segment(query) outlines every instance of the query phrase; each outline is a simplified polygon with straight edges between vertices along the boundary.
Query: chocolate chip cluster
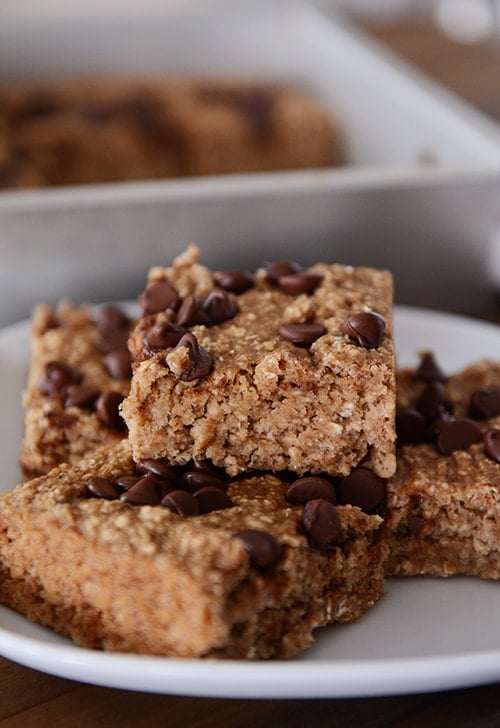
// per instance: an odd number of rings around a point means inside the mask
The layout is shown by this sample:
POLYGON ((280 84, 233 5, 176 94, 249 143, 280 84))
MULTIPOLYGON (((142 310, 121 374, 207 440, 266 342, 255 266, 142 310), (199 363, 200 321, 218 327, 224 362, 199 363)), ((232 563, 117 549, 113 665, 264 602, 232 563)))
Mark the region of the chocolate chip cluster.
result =
MULTIPOLYGON (((112 480, 94 476, 87 481, 85 494, 90 497, 121 501, 131 506, 162 506, 184 519, 234 507, 235 503, 227 493, 229 482, 225 473, 208 461, 194 459, 184 467, 173 467, 164 460, 149 459, 136 464, 135 471, 122 474, 112 480)), ((348 477, 333 479, 317 476, 305 476, 294 480, 289 486, 284 495, 286 502, 295 506, 304 506, 298 529, 306 535, 311 547, 323 549, 330 547, 338 541, 341 534, 341 524, 337 504, 348 504, 357 506, 369 513, 373 513, 382 506, 385 498, 385 482, 366 467, 357 467, 348 477)), ((249 553, 251 564, 257 569, 267 569, 276 564, 281 556, 282 548, 277 539, 266 531, 255 529, 245 529, 233 535, 243 540, 249 553)))
MULTIPOLYGON (((85 384, 83 374, 76 368, 62 361, 48 361, 45 366, 44 371, 38 382, 38 389, 45 395, 59 398, 65 409, 72 407, 80 407, 94 412, 101 423, 112 430, 121 431, 127 429, 118 409, 124 397, 120 392, 112 390, 103 391, 85 384)), ((131 379, 131 359, 127 344, 131 321, 119 308, 109 306, 99 310, 94 320, 98 333, 94 346, 102 353, 104 369, 112 379, 121 380, 131 379)))
MULTIPOLYGON (((192 294, 182 300, 174 286, 166 279, 158 280, 149 285, 139 299, 146 321, 147 329, 144 338, 144 355, 148 357, 167 348, 187 348, 190 365, 179 370, 178 377, 186 382, 205 377, 214 366, 212 354, 198 344, 196 337, 188 332, 189 328, 196 325, 215 326, 233 318, 240 311, 236 299, 228 294, 239 295, 256 285, 254 276, 246 271, 232 270, 214 271, 213 279, 217 287, 203 300, 192 294), (173 319, 169 321, 156 321, 154 315, 170 309, 173 319)), ((294 261, 273 261, 266 266, 266 280, 272 286, 291 296, 313 293, 323 280, 323 275, 305 271, 294 261)), ((382 342, 385 332, 385 321, 379 313, 363 311, 351 314, 341 326, 341 332, 347 334, 352 341, 367 349, 376 348, 382 342)), ((281 338, 298 347, 308 348, 320 337, 326 333, 326 328, 320 321, 319 322, 289 323, 281 325, 278 332, 281 338)))
POLYGON ((420 364, 413 374, 414 379, 425 383, 425 387, 417 397, 414 406, 398 411, 396 417, 397 445, 402 446, 407 444, 434 443, 440 453, 447 456, 457 450, 466 450, 471 444, 483 442, 485 455, 500 463, 500 428, 489 428, 484 432, 476 421, 487 420, 500 415, 500 387, 482 388, 472 393, 468 407, 468 417, 454 418, 452 405, 447 396, 445 385, 447 378, 431 353, 427 352, 422 356, 420 364))

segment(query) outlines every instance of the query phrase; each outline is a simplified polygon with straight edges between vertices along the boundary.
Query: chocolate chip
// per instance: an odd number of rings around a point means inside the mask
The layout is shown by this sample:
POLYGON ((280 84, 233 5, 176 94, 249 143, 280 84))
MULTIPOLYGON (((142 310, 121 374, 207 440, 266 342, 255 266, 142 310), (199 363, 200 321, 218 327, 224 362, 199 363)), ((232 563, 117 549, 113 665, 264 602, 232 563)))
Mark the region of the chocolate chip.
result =
POLYGON ((212 475, 220 480, 224 480, 226 478, 226 474, 223 468, 218 467, 213 464, 210 460, 193 458, 188 464, 187 467, 188 470, 194 470, 206 473, 212 475))
POLYGON ((140 476, 128 475, 123 475, 116 479, 114 483, 116 487, 118 487, 121 492, 127 491, 140 480, 140 476))
POLYGON ((441 382, 437 381, 431 381, 427 385, 418 398, 415 405, 417 410, 423 415, 428 422, 432 422, 434 419, 442 417, 451 411, 451 404, 448 399, 445 388, 441 382))
POLYGON ((195 492, 194 496, 198 504, 201 515, 214 511, 221 510, 233 507, 234 505, 230 497, 220 488, 208 486, 210 487, 204 487, 195 492))
POLYGON ((298 347, 308 347, 321 336, 325 333, 326 330, 324 326, 320 324, 313 324, 299 323, 297 324, 285 324, 280 327, 279 332, 280 336, 284 339, 291 342, 298 347))
POLYGON ((176 289, 166 280, 161 280, 153 283, 140 295, 139 301, 143 311, 146 315, 160 312, 170 308, 176 308, 180 300, 176 289))
POLYGON ((355 506, 368 513, 372 512, 375 508, 381 504, 385 496, 385 481, 368 468, 363 466, 356 468, 347 476, 342 479, 339 488, 339 495, 340 501, 344 504, 349 504, 355 506))
POLYGON ((221 289, 216 289, 208 295, 203 304, 203 311, 207 314, 209 321, 209 325, 216 325, 233 318, 238 313, 239 308, 234 299, 229 296, 227 292, 221 289))
POLYGON ((497 462, 500 462, 500 430, 496 428, 491 428, 486 431, 484 435, 484 447, 486 455, 497 462))
POLYGON ((251 566, 259 570, 267 570, 276 564, 281 558, 282 549, 280 544, 275 537, 266 531, 255 529, 244 529, 233 535, 234 537, 242 540, 249 556, 251 566))
POLYGON ((175 481, 177 478, 175 471, 165 460, 159 459, 144 459, 136 464, 136 471, 143 473, 151 473, 164 480, 175 481))
POLYGON ((428 435, 427 426, 425 419, 421 413, 414 409, 408 407, 408 409, 397 411, 396 419, 397 446, 402 446, 408 444, 417 444, 425 441, 428 435))
POLYGON ((182 490, 174 490, 168 494, 162 499, 161 504, 164 507, 182 517, 187 517, 199 515, 200 514, 198 503, 193 494, 182 490))
POLYGON ((242 293, 254 286, 254 280, 253 275, 245 271, 233 270, 223 270, 221 271, 214 271, 213 276, 214 280, 219 287, 227 291, 237 294, 242 293))
POLYGON ((88 496, 102 498, 108 500, 118 499, 119 495, 118 491, 111 481, 101 477, 93 476, 87 481, 86 491, 88 496))
POLYGON ((442 371, 436 362, 434 355, 430 352, 426 352, 421 355, 421 360, 420 364, 413 374, 415 380, 447 382, 447 376, 442 371))
POLYGON ((384 319, 380 314, 373 312, 360 312, 349 315, 345 322, 341 325, 341 330, 361 346, 367 349, 377 348, 383 339, 385 331, 385 323, 384 319))
POLYGON ((82 374, 76 369, 63 362, 57 361, 51 361, 46 364, 44 373, 38 382, 38 386, 41 392, 48 395, 54 395, 62 392, 68 386, 72 384, 80 384, 82 380, 82 374))
POLYGON ((303 505, 311 500, 318 499, 322 499, 334 503, 336 502, 335 491, 333 486, 327 479, 317 476, 306 476, 296 480, 288 489, 285 494, 285 499, 290 503, 296 505, 303 505))
POLYGON ((473 421, 466 419, 459 419, 457 420, 441 420, 437 425, 437 446, 441 454, 448 455, 457 450, 467 449, 472 444, 478 442, 482 439, 482 433, 479 427, 473 421))
POLYGON ((99 420, 105 425, 112 429, 119 431, 126 429, 126 425, 119 412, 119 407, 124 398, 122 394, 116 391, 102 392, 96 402, 96 414, 99 420))
POLYGON ((338 511, 335 505, 328 501, 323 499, 315 499, 310 501, 305 505, 302 518, 302 523, 305 531, 311 543, 320 547, 330 545, 339 537, 341 526, 338 511))
POLYGON ((130 318, 120 309, 113 306, 106 306, 99 309, 95 314, 93 319, 96 325, 100 330, 105 331, 112 329, 124 329, 128 331, 130 324, 130 318))
POLYGON ((197 338, 193 334, 189 333, 182 337, 175 348, 178 349, 183 347, 188 349, 191 365, 180 373, 179 378, 183 381, 190 381, 204 377, 210 372, 214 365, 214 361, 211 353, 199 345, 197 338))
POLYGON ((189 491, 195 492, 204 487, 214 487, 224 491, 227 490, 227 483, 221 480, 217 477, 209 473, 201 471, 192 470, 184 473, 182 479, 189 491))
POLYGON ((207 325, 211 322, 208 313, 203 309, 203 305, 198 296, 190 295, 185 298, 180 307, 177 314, 177 325, 181 327, 189 327, 197 325, 207 325))
POLYGON ((160 492, 158 479, 153 474, 149 473, 141 478, 120 496, 120 500, 131 505, 149 505, 154 506, 160 504, 160 492))
POLYGON ((267 264, 266 269, 266 279, 272 284, 277 285, 281 276, 292 275, 302 272, 302 267, 299 263, 292 261, 275 261, 267 264))
POLYGON ((64 389, 65 394, 64 407, 92 407, 100 394, 99 390, 95 388, 87 386, 74 384, 67 387, 64 389))
POLYGON ((492 387, 490 388, 481 388, 472 393, 469 405, 469 415, 476 419, 488 419, 500 415, 500 387, 492 387))
POLYGON ((114 379, 130 379, 132 375, 131 355, 127 349, 117 349, 107 354, 104 360, 104 366, 109 375, 114 379))
POLYGON ((118 328, 113 329, 111 328, 100 333, 99 337, 95 340, 94 345, 96 349, 105 354, 118 349, 126 349, 129 336, 129 328, 120 329, 118 328))
POLYGON ((299 295, 305 293, 310 294, 314 292, 321 282, 324 276, 318 274, 302 272, 304 273, 299 273, 284 275, 280 276, 278 280, 279 287, 286 293, 293 295, 299 295))
POLYGON ((156 323, 156 324, 150 328, 145 337, 145 341, 147 348, 151 351, 156 351, 172 347, 176 345, 185 333, 187 333, 186 329, 179 325, 169 322, 156 323))

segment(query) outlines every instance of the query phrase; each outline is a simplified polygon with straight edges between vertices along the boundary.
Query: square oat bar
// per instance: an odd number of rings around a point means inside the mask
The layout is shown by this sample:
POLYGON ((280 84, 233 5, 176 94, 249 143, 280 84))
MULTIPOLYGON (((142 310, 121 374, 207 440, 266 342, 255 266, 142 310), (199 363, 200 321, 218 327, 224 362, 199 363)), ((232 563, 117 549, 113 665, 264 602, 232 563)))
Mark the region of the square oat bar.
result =
POLYGON ((42 303, 34 311, 32 320, 30 365, 27 384, 23 396, 25 415, 25 431, 21 449, 20 464, 26 478, 39 475, 64 462, 76 463, 93 449, 122 439, 126 433, 125 424, 119 414, 118 407, 130 387, 131 365, 127 342, 132 322, 122 310, 116 307, 92 308, 87 305, 77 307, 64 300, 55 310, 42 303))
POLYGON ((383 563, 388 549, 379 537, 382 519, 351 506, 335 506, 334 487, 327 482, 291 485, 269 474, 229 481, 212 468, 194 461, 185 468, 175 470, 162 460, 134 465, 126 439, 118 444, 101 448, 77 466, 64 465, 0 497, 0 602, 90 648, 180 657, 289 658, 310 645, 317 626, 357 619, 381 597, 383 589, 383 563))
POLYGON ((500 578, 500 363, 490 361, 481 361, 450 377, 445 376, 430 353, 426 353, 416 370, 407 369, 398 373, 398 429, 397 473, 387 483, 386 539, 391 551, 387 566, 387 574, 404 575, 427 574, 437 576, 464 574, 495 579, 500 578))
POLYGON ((135 358, 131 390, 122 407, 135 460, 164 457, 179 465, 193 458, 209 459, 232 475, 251 470, 308 472, 346 475, 358 464, 367 464, 380 477, 390 477, 395 470, 394 431, 395 400, 394 359, 392 336, 392 277, 388 271, 319 263, 304 270, 294 263, 274 262, 252 275, 238 270, 212 271, 198 263, 198 248, 192 246, 168 268, 153 268, 141 299, 143 316, 129 343, 135 358))

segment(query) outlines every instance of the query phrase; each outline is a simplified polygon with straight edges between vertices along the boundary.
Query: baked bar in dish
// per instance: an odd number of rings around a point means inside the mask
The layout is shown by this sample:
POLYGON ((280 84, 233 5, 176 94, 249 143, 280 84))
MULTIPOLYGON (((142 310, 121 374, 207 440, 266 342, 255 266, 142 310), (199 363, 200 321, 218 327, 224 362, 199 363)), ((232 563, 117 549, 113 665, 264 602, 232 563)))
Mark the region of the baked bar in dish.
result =
POLYGON ((0 188, 20 188, 204 175, 323 167, 338 164, 341 158, 339 129, 330 112, 318 100, 302 89, 289 85, 239 80, 229 81, 189 78, 154 78, 148 79, 79 79, 4 85, 0 87, 0 188))

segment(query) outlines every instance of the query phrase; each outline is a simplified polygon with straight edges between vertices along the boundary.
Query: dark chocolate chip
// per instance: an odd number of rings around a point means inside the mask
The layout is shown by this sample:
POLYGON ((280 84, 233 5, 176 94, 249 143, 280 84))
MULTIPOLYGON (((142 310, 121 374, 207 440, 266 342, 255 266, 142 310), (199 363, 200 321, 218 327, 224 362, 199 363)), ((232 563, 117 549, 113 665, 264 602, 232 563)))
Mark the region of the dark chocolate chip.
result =
POLYGON ((94 345, 96 349, 105 354, 118 349, 126 349, 129 336, 129 328, 109 328, 109 329, 101 331, 99 337, 95 340, 94 345))
POLYGON ((265 531, 257 529, 244 529, 235 534, 234 537, 242 540, 249 556, 251 566, 259 570, 267 570, 276 564, 281 558, 282 549, 280 544, 275 537, 265 531))
POLYGON ((209 473, 201 471, 192 470, 184 473, 182 479, 187 489, 192 492, 195 492, 204 487, 214 487, 224 491, 227 490, 227 483, 215 476, 209 473))
POLYGON ((296 505, 303 505, 311 500, 322 499, 335 504, 336 500, 335 491, 333 486, 327 479, 317 476, 306 476, 296 480, 288 489, 285 494, 285 499, 290 503, 296 505))
POLYGON ((204 377, 210 372, 214 365, 214 361, 211 353, 199 345, 197 338, 193 334, 189 333, 182 337, 175 348, 178 349, 183 347, 188 349, 191 365, 180 373, 179 378, 183 381, 192 381, 204 377))
POLYGON ((130 379, 132 375, 131 355, 127 349, 117 349, 107 354, 104 360, 104 366, 109 375, 114 379, 130 379))
POLYGON ((163 480, 174 481, 178 479, 175 471, 164 459, 150 459, 144 459, 136 464, 136 471, 142 473, 151 473, 163 480))
POLYGON ((176 308, 179 302, 179 296, 175 288, 166 280, 161 280, 153 283, 140 295, 139 301, 143 311, 146 315, 160 312, 170 308, 176 308))
POLYGON ((494 428, 490 428, 485 432, 484 437, 484 447, 486 455, 497 462, 500 462, 500 429, 494 428))
POLYGON ((128 475, 123 475, 118 477, 114 482, 121 492, 127 491, 140 480, 140 476, 128 475))
POLYGON ((149 505, 154 506, 160 504, 160 491, 158 479, 153 474, 149 473, 141 478, 120 496, 120 500, 131 505, 149 505))
POLYGON ((102 498, 108 500, 118 499, 119 495, 118 491, 112 482, 104 478, 96 476, 93 476, 88 480, 86 488, 87 496, 102 498))
POLYGON ((421 355, 420 364, 413 374, 413 378, 417 380, 428 381, 436 381, 445 382, 447 381, 447 377, 440 368, 431 352, 426 352, 421 355))
POLYGON ((66 408, 74 406, 77 407, 92 407, 100 394, 99 390, 95 388, 87 386, 74 384, 66 387, 64 391, 65 395, 64 405, 66 408))
POLYGON ((346 334, 364 348, 369 349, 378 347, 384 338, 385 330, 385 323, 384 319, 380 314, 373 312, 360 312, 349 315, 341 327, 342 332, 346 334))
POLYGON ((339 537, 341 528, 339 515, 336 506, 327 500, 321 499, 315 499, 310 501, 305 505, 302 518, 303 526, 310 542, 314 545, 321 547, 331 544, 339 537))
POLYGON ((124 398, 122 394, 116 391, 109 391, 101 393, 95 404, 97 418, 105 425, 112 429, 119 431, 126 429, 126 425, 119 412, 119 408, 124 398))
POLYGON ((172 347, 176 345, 185 333, 187 333, 186 329, 179 325, 168 322, 163 322, 161 323, 157 323, 150 328, 145 337, 145 341, 147 348, 151 351, 157 351, 172 347))
POLYGON ((433 420, 444 416, 451 411, 451 404, 448 399, 444 385, 438 381, 430 381, 427 385, 418 398, 415 404, 416 408, 424 417, 428 422, 432 422, 433 420))
POLYGON ((488 419, 500 415, 500 387, 491 387, 489 388, 481 388, 472 393, 469 405, 469 415, 475 419, 488 419))
POLYGON ((174 490, 166 495, 161 501, 161 505, 171 511, 182 517, 187 517, 199 515, 200 512, 198 503, 194 495, 186 491, 180 490, 174 490))
POLYGON ((279 332, 280 336, 284 339, 291 342, 298 347, 308 347, 315 341, 324 334, 326 330, 324 326, 319 324, 296 323, 298 324, 285 324, 280 327, 279 332))
POLYGON ((201 515, 214 511, 230 508, 234 506, 233 502, 229 496, 224 491, 217 487, 209 487, 203 487, 199 490, 195 492, 194 496, 198 504, 201 515))
POLYGON ((437 446, 439 451, 444 455, 448 455, 457 450, 467 449, 472 444, 478 442, 482 439, 482 433, 479 427, 473 421, 466 419, 460 419, 456 420, 441 420, 437 426, 437 446))
POLYGON ((238 313, 239 308, 234 299, 229 296, 227 292, 221 289, 216 289, 208 295, 203 304, 203 310, 208 317, 209 325, 216 325, 233 318, 238 313))
POLYGON ((385 496, 385 481, 368 468, 363 466, 356 468, 347 476, 342 479, 339 488, 339 498, 342 503, 356 506, 368 513, 372 512, 375 508, 381 504, 385 496))
POLYGON ((233 270, 223 270, 221 271, 214 271, 213 276, 214 280, 219 287, 227 291, 237 294, 242 293, 254 286, 254 280, 253 275, 245 271, 233 270))
POLYGON ((207 325, 211 322, 208 313, 203 309, 203 305, 200 299, 194 295, 188 295, 183 301, 177 313, 177 325, 181 327, 189 327, 197 325, 207 325))
POLYGON ((415 409, 409 408, 397 412, 396 419, 397 446, 402 446, 408 444, 417 444, 425 441, 428 435, 427 424, 423 415, 415 409))
POLYGON ((54 395, 62 392, 68 386, 72 384, 80 384, 82 380, 82 374, 76 369, 63 362, 57 361, 51 361, 46 364, 44 373, 38 382, 38 386, 41 392, 48 395, 54 395))
POLYGON ((267 264, 266 269, 266 279, 272 284, 277 285, 281 276, 292 275, 302 272, 302 267, 299 263, 292 261, 275 261, 267 264))
POLYGON ((218 467, 213 464, 210 460, 193 458, 187 465, 187 470, 194 470, 202 472, 207 473, 216 477, 220 480, 224 480, 227 476, 223 468, 218 467))
POLYGON ((104 331, 120 329, 124 329, 128 332, 130 321, 129 317, 119 308, 112 306, 105 306, 96 312, 93 319, 96 325, 100 330, 104 331))
POLYGON ((279 277, 278 282, 279 287, 286 293, 293 295, 299 295, 305 293, 310 294, 314 292, 321 282, 323 278, 323 275, 311 273, 303 272, 301 273, 283 275, 279 277))

